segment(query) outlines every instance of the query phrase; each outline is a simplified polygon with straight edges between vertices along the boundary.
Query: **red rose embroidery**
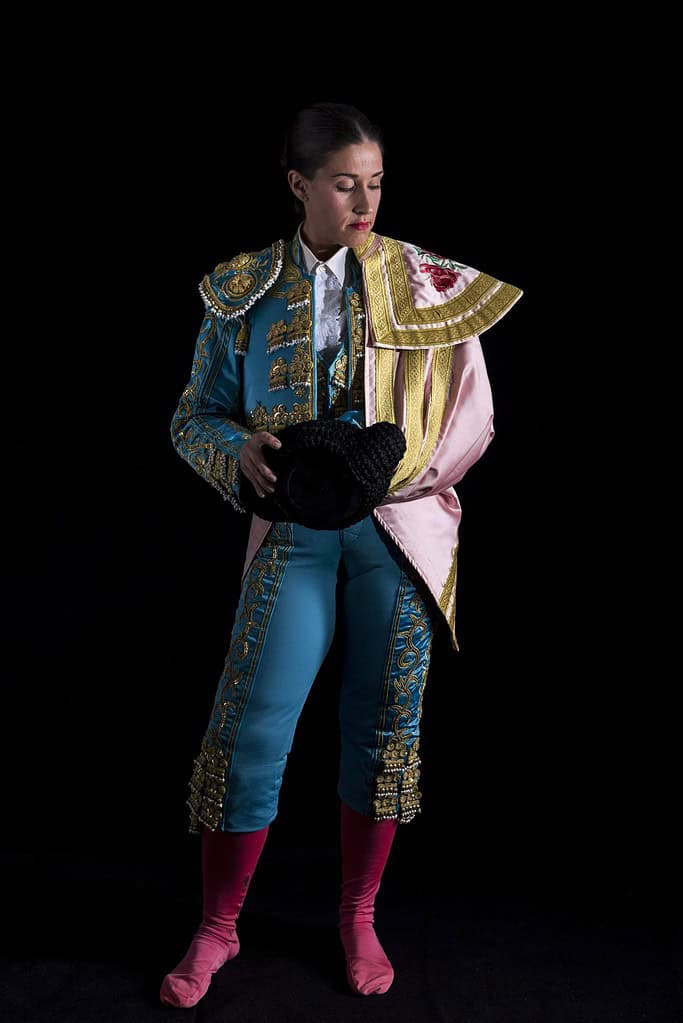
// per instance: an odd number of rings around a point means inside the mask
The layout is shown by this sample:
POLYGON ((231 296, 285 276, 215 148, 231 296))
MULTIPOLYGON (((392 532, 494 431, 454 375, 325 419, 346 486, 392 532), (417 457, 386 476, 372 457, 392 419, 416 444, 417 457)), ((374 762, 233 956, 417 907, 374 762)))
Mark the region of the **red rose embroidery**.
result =
POLYGON ((460 272, 447 268, 438 266, 428 263, 422 263, 418 265, 421 271, 429 273, 431 277, 431 282, 437 291, 445 291, 452 287, 461 276, 460 272))

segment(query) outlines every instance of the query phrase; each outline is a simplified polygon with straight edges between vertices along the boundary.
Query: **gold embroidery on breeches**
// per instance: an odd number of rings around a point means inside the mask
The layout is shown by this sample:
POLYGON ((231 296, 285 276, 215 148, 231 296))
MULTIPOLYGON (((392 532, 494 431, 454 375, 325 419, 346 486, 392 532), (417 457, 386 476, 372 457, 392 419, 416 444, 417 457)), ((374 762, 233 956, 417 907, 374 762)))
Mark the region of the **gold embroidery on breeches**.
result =
POLYGON ((390 645, 391 655, 387 663, 383 689, 382 718, 377 732, 381 740, 375 751, 371 803, 373 820, 397 819, 405 824, 421 812, 419 733, 423 695, 428 673, 433 635, 431 618, 426 602, 404 572, 392 626, 390 645))
POLYGON ((229 770, 234 750, 239 722, 247 703, 272 613, 279 593, 285 569, 293 547, 291 522, 277 523, 256 554, 243 583, 225 666, 219 681, 210 723, 202 741, 199 755, 195 760, 189 785, 190 793, 186 803, 189 808, 189 834, 199 834, 201 822, 212 831, 220 827, 229 785, 229 770))

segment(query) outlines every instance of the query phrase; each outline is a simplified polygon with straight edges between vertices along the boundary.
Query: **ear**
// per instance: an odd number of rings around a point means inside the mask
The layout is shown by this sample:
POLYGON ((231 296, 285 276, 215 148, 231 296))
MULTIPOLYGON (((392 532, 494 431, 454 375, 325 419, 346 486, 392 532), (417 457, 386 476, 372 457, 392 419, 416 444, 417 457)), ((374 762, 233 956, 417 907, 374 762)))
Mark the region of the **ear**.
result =
POLYGON ((288 182, 293 193, 299 200, 304 201, 306 191, 304 177, 297 171, 292 169, 288 171, 288 182))

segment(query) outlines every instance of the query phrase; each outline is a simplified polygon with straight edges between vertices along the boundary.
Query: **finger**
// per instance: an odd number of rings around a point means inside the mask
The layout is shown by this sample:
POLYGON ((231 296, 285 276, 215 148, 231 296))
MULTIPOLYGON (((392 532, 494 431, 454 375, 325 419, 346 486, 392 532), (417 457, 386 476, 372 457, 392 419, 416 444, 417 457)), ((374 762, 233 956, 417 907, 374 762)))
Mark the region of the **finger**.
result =
POLYGON ((254 484, 262 488, 267 488, 272 491, 272 483, 276 478, 268 466, 254 461, 249 465, 250 477, 254 484))
POLYGON ((245 449, 242 454, 241 461, 242 472, 252 486, 258 497, 264 497, 264 487, 260 479, 256 465, 248 454, 245 449))
POLYGON ((265 493, 274 493, 274 485, 262 475, 256 467, 249 473, 248 477, 259 497, 263 497, 265 493))

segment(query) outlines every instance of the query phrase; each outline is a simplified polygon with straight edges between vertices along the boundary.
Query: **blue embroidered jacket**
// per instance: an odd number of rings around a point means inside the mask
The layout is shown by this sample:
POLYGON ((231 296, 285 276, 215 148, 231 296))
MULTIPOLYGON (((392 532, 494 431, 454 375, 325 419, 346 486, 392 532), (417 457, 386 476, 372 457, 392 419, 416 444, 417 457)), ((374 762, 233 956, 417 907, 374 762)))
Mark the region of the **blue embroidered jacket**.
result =
POLYGON ((347 253, 350 285, 344 289, 345 322, 339 350, 327 369, 316 351, 315 329, 316 318, 314 277, 307 270, 297 233, 287 242, 280 240, 259 251, 242 253, 219 265, 202 279, 199 289, 205 305, 205 315, 199 331, 189 382, 183 391, 171 424, 171 438, 176 451, 239 512, 248 512, 240 499, 239 459, 242 447, 256 430, 265 430, 275 434, 290 423, 333 416, 364 426, 364 369, 365 319, 361 266, 353 247, 347 253))

